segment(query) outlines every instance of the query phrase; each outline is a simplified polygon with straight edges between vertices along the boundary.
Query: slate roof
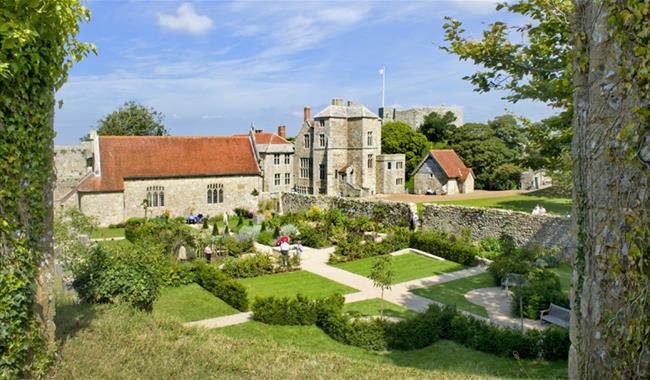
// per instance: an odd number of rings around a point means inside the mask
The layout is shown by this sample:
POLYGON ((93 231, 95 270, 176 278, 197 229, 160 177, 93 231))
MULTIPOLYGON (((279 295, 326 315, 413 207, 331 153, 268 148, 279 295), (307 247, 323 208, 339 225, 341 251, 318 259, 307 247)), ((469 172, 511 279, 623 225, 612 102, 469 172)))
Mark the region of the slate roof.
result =
POLYGON ((379 117, 363 105, 358 105, 354 104, 349 106, 337 105, 330 105, 320 112, 314 116, 314 119, 330 117, 339 118, 374 118, 378 119, 379 117))
POLYGON ((93 175, 82 181, 78 187, 78 192, 118 192, 124 190, 124 179, 133 178, 172 178, 202 176, 245 175, 258 175, 260 171, 248 136, 109 136, 99 136, 101 176, 93 175))

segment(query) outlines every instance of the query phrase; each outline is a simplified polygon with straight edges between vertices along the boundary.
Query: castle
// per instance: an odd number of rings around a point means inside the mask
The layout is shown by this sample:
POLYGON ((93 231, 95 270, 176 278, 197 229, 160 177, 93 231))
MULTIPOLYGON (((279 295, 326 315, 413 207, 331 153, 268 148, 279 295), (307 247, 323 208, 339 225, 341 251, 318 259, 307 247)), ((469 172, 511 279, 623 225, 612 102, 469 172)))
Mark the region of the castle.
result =
POLYGON ((290 191, 313 194, 365 196, 381 193, 404 193, 404 154, 381 155, 381 125, 379 117, 362 105, 344 104, 341 99, 333 99, 332 104, 311 119, 311 108, 305 107, 303 125, 294 145, 286 139, 286 128, 282 126, 274 133, 251 129, 248 134, 227 136, 101 136, 90 132, 90 140, 79 145, 55 147, 55 164, 57 179, 54 197, 60 206, 77 207, 87 215, 96 217, 102 225, 121 223, 129 218, 144 216, 145 208, 149 216, 157 216, 166 211, 175 216, 185 216, 192 212, 213 215, 223 213, 239 207, 256 211, 260 197, 269 194, 290 191))

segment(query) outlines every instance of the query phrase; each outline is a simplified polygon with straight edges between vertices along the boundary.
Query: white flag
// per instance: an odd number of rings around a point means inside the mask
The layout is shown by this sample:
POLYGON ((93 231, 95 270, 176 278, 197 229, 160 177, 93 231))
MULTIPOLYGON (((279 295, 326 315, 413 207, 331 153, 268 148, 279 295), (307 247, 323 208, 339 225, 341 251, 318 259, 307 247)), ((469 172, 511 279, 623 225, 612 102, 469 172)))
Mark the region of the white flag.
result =
POLYGON ((381 68, 379 71, 379 75, 384 75, 385 71, 385 68, 381 68))

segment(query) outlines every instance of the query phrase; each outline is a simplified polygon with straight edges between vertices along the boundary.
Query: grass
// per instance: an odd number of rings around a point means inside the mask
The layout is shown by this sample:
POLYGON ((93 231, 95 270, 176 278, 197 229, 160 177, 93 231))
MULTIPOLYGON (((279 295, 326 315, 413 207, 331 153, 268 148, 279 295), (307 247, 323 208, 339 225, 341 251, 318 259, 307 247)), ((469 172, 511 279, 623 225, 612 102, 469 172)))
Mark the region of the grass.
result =
MULTIPOLYGON (((413 253, 408 253, 398 256, 394 256, 392 268, 394 272, 394 283, 399 283, 420 278, 456 271, 464 268, 463 265, 447 260, 437 260, 413 253)), ((335 264, 336 267, 367 277, 369 276, 372 270, 372 266, 376 259, 375 257, 371 257, 344 263, 335 264)))
POLYGON ((238 313, 239 312, 195 283, 175 288, 163 288, 153 307, 153 313, 154 317, 172 318, 181 322, 187 322, 211 318, 238 313))
POLYGON ((248 290, 249 299, 252 301, 257 297, 279 296, 280 297, 292 297, 299 293, 305 296, 314 298, 328 296, 335 293, 344 294, 355 292, 357 290, 341 284, 309 272, 303 271, 297 271, 291 272, 267 275, 239 280, 248 290))
MULTIPOLYGON (((384 371, 395 366, 416 368, 424 371, 420 376, 428 378, 495 378, 499 377, 514 378, 561 378, 567 375, 567 361, 554 362, 522 360, 500 357, 472 350, 450 341, 440 341, 422 350, 404 351, 394 351, 379 353, 366 350, 336 342, 315 326, 273 326, 255 322, 249 322, 214 330, 215 334, 241 339, 263 342, 269 345, 276 344, 297 349, 307 354, 335 353, 348 358, 371 364, 384 364, 384 370, 372 375, 373 378, 387 378, 388 376, 384 371)), ((358 377, 364 377, 360 372, 358 377)))
POLYGON ((487 312, 484 307, 471 303, 465 299, 464 294, 474 289, 489 287, 494 286, 493 277, 488 273, 484 273, 477 275, 468 277, 428 287, 411 290, 413 293, 445 304, 454 305, 460 310, 467 311, 481 316, 488 317, 487 312))
POLYGON ((570 291, 572 279, 572 268, 568 264, 560 263, 556 268, 550 268, 551 271, 557 274, 560 278, 562 288, 562 292, 568 297, 570 291))
POLYGON ((522 194, 522 195, 474 199, 439 201, 433 202, 437 204, 452 204, 466 206, 506 209, 530 213, 536 205, 540 205, 544 207, 548 213, 554 214, 565 215, 571 212, 571 198, 562 198, 548 197, 533 195, 522 194))
MULTIPOLYGON (((343 309, 345 312, 357 314, 361 316, 375 316, 380 315, 381 301, 379 298, 372 299, 345 304, 343 309)), ((401 306, 385 301, 384 304, 384 315, 392 317, 406 318, 415 315, 416 313, 401 306)))
POLYGON ((98 227, 90 233, 89 238, 107 238, 124 237, 125 233, 125 229, 123 228, 98 227))
POLYGON ((130 241, 125 239, 120 239, 122 240, 108 240, 96 242, 103 247, 108 249, 125 248, 129 248, 133 246, 134 245, 130 241))

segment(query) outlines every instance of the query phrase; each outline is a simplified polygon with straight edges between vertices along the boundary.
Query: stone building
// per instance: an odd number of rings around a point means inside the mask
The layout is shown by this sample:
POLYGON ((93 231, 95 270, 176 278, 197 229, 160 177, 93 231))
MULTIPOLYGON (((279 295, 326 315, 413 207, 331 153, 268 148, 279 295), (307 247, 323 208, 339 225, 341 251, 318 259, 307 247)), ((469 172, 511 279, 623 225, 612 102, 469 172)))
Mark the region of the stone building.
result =
POLYGON ((54 162, 56 182, 54 188, 54 200, 56 204, 62 204, 75 205, 76 196, 76 187, 86 176, 93 172, 93 151, 92 142, 83 142, 79 145, 61 146, 54 147, 54 162))
POLYGON ((262 173, 263 178, 261 191, 266 192, 271 192, 292 191, 294 184, 294 164, 293 160, 294 150, 294 145, 286 139, 286 127, 282 125, 278 127, 278 134, 266 132, 252 128, 249 134, 253 143, 258 160, 262 173))
POLYGON ((401 110, 397 110, 393 107, 385 107, 379 109, 379 115, 383 122, 400 121, 409 125, 414 129, 418 129, 429 114, 433 112, 440 114, 444 114, 447 112, 452 112, 456 117, 454 124, 458 127, 462 126, 463 122, 463 111, 461 107, 457 106, 428 106, 426 107, 418 107, 401 110))
POLYGON ((312 118, 310 107, 305 107, 303 125, 296 138, 294 167, 296 192, 307 194, 318 194, 356 196, 365 196, 380 193, 400 193, 404 191, 404 155, 381 155, 381 125, 379 117, 362 105, 355 105, 349 101, 344 105, 342 99, 333 99, 331 104, 312 118))
POLYGON ((522 190, 537 190, 545 188, 552 186, 552 181, 551 177, 547 175, 546 171, 543 169, 536 170, 528 169, 526 172, 522 172, 520 181, 522 190))
POLYGON ((421 161, 413 172, 414 180, 414 190, 416 194, 425 194, 435 192, 435 194, 448 194, 469 193, 474 191, 474 176, 472 170, 466 166, 454 150, 448 149, 442 150, 431 150, 421 161))
POLYGON ((148 203, 148 215, 155 216, 167 211, 174 216, 185 216, 192 212, 213 215, 241 207, 253 210, 257 208, 257 193, 262 189, 262 174, 250 136, 212 136, 206 137, 170 136, 94 136, 93 141, 95 147, 93 173, 80 182, 77 188, 78 206, 84 214, 97 217, 102 225, 122 222, 129 218, 144 216, 144 200, 148 203))

